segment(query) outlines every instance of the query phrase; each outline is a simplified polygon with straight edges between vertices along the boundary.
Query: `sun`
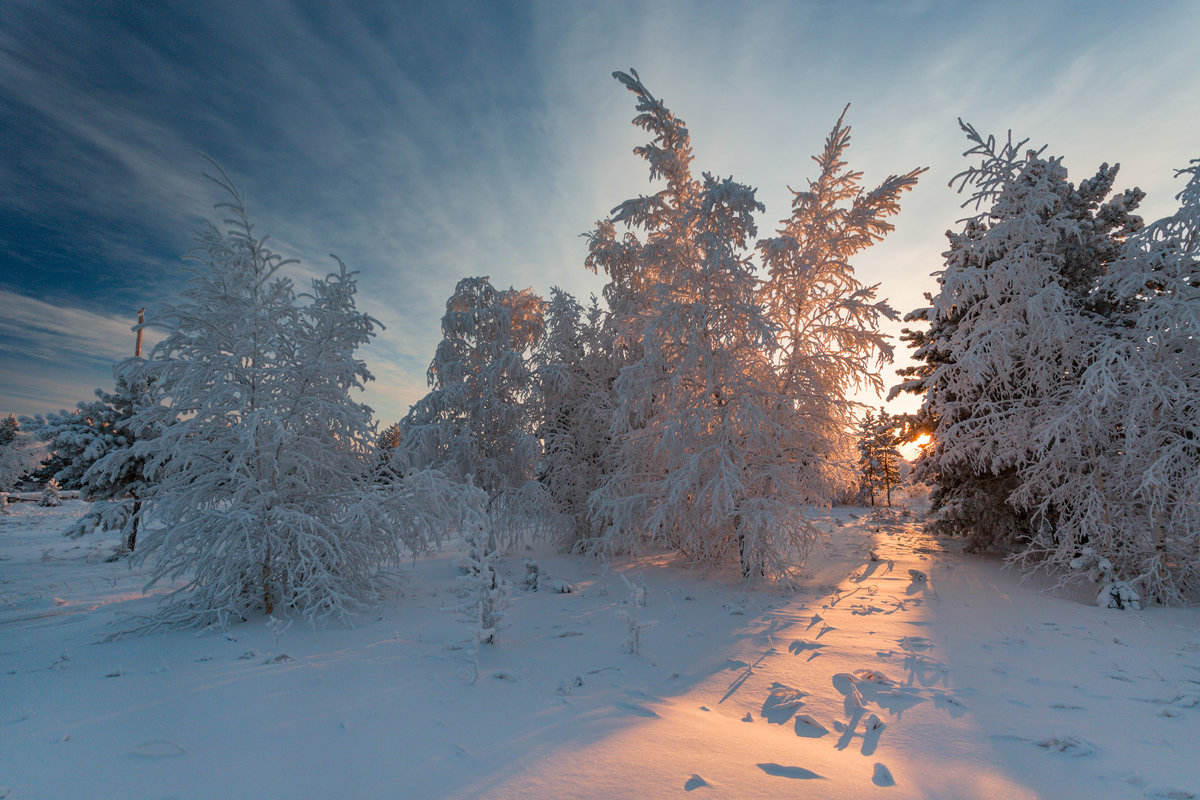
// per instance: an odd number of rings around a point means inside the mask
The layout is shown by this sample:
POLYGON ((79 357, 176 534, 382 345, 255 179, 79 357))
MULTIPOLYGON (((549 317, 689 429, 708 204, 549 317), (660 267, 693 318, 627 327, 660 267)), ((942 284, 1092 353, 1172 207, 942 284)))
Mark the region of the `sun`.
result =
POLYGON ((907 460, 913 460, 923 453, 932 444, 932 438, 930 434, 925 433, 920 435, 913 440, 902 444, 899 449, 903 457, 907 460))

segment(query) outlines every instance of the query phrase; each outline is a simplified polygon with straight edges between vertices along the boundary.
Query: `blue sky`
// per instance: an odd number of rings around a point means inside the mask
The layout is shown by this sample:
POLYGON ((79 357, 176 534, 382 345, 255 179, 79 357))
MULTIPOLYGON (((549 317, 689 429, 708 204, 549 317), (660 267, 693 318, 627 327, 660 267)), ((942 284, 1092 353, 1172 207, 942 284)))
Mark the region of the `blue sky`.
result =
POLYGON ((1074 179, 1083 179, 1102 161, 1122 163, 1121 185, 1146 189, 1145 217, 1169 214, 1179 188, 1172 171, 1200 155, 1200 4, 1192 2, 904 2, 524 3, 76 2, 7 0, 0 13, 0 413, 30 414, 71 406, 111 383, 111 363, 131 353, 134 312, 166 303, 183 283, 182 256, 219 195, 202 179, 199 152, 210 154, 245 188, 251 215, 281 253, 302 259, 296 278, 326 273, 334 252, 360 273, 360 305, 387 326, 362 354, 377 377, 366 396, 383 424, 399 418, 422 393, 445 299, 460 276, 486 274, 496 283, 546 291, 554 284, 584 296, 603 284, 583 268, 583 232, 621 200, 650 189, 642 163, 629 152, 641 139, 631 125, 632 97, 610 77, 613 70, 636 66, 648 86, 690 124, 699 168, 755 185, 768 212, 759 219, 762 234, 788 214, 788 190, 812 175, 810 158, 847 101, 854 134, 848 161, 871 183, 920 165, 932 168, 906 202, 895 234, 860 260, 859 271, 902 311, 917 306, 939 267, 945 232, 962 214, 948 180, 964 166, 957 116, 998 135, 1009 129, 1064 156, 1074 179))

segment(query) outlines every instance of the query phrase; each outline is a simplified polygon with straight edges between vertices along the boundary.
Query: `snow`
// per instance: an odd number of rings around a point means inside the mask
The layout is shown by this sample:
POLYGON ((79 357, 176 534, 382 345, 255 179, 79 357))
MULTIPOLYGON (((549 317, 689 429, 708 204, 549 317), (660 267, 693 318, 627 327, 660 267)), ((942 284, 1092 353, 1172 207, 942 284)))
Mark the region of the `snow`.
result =
POLYGON ((560 556, 545 548, 497 559, 514 590, 495 644, 479 646, 479 681, 472 684, 474 648, 469 624, 460 616, 455 548, 410 564, 398 595, 351 627, 312 628, 259 616, 226 632, 188 630, 106 640, 156 604, 141 592, 147 574, 104 559, 119 537, 68 540, 60 535, 88 506, 69 499, 56 509, 21 503, 0 520, 0 797, 611 798, 694 796, 718 798, 1090 798, 1200 797, 1194 749, 1200 738, 1200 608, 1101 609, 1086 586, 1075 596, 1049 595, 992 559, 961 553, 961 540, 931 538, 912 520, 871 518, 869 509, 837 508, 816 523, 831 530, 830 543, 814 555, 796 592, 752 591, 730 573, 681 569, 674 556, 659 554, 606 562, 560 556), (528 558, 536 558, 543 586, 570 583, 571 593, 521 590, 528 558), (637 654, 626 653, 631 616, 643 625, 637 654))

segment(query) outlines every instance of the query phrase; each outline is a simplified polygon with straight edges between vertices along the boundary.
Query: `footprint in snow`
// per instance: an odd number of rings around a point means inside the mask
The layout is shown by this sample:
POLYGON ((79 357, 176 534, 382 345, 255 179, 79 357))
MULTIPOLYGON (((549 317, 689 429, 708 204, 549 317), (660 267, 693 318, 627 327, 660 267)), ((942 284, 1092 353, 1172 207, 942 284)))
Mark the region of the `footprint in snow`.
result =
POLYGON ((623 710, 641 717, 654 718, 660 717, 656 712, 640 704, 625 702, 619 702, 615 705, 623 710))
POLYGON ((884 764, 876 762, 874 765, 872 781, 875 785, 883 787, 892 786, 896 783, 890 771, 884 764))
POLYGON ((1069 735, 1060 735, 1046 738, 1035 742, 1036 745, 1052 752, 1057 752, 1074 757, 1081 757, 1091 755, 1096 752, 1095 746, 1085 740, 1069 735))
POLYGON ((776 777, 784 777, 794 779, 824 779, 824 777, 812 771, 802 767, 781 765, 777 763, 770 762, 768 763, 758 763, 757 766, 767 774, 776 777))
POLYGON ((851 606, 851 614, 864 616, 876 613, 883 613, 885 609, 871 604, 855 604, 851 606))
POLYGON ((685 791, 693 791, 700 788, 711 786, 704 778, 697 774, 694 774, 685 782, 684 787, 685 791))
MULTIPOLYGON (((966 705, 952 695, 944 692, 938 692, 934 696, 935 707, 946 711, 953 718, 957 719, 966 713, 967 709, 966 705)), ((1080 708, 1078 705, 1072 708, 1080 708)))
POLYGON ((1165 786, 1153 786, 1146 789, 1145 796, 1152 798, 1165 798, 1168 800, 1197 800, 1200 796, 1193 792, 1165 786))
POLYGON ((806 714, 798 714, 795 719, 795 732, 797 736, 808 738, 819 738, 828 734, 828 729, 810 715, 806 714))
POLYGON ((142 758, 168 758, 186 755, 186 750, 176 743, 168 740, 157 739, 142 742, 134 746, 130 754, 142 758))

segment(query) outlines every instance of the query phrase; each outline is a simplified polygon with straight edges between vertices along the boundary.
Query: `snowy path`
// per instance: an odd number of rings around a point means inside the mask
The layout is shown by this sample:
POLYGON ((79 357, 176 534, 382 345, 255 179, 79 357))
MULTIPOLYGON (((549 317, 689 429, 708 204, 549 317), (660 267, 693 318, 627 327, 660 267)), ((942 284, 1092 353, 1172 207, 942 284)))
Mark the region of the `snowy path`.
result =
MULTIPOLYGON (((482 652, 476 684, 465 624, 454 612, 456 571, 452 554, 416 564, 399 599, 351 629, 291 629, 279 637, 262 619, 236 627, 227 635, 182 633, 96 644, 118 614, 148 611, 137 574, 101 559, 102 548, 55 535, 82 506, 71 502, 60 511, 32 507, 0 520, 0 797, 578 798, 701 797, 724 798, 1087 798, 1200 797, 1200 609, 1118 612, 1040 594, 991 561, 953 552, 907 525, 880 526, 838 510, 832 546, 810 566, 809 587, 793 595, 751 592, 648 558, 609 567, 538 553, 543 570, 574 585, 572 594, 518 591, 499 644, 482 652), (619 573, 646 587, 646 606, 636 613, 657 624, 645 633, 640 656, 623 653, 629 593, 619 573)), ((521 557, 507 563, 519 580, 521 557)))

